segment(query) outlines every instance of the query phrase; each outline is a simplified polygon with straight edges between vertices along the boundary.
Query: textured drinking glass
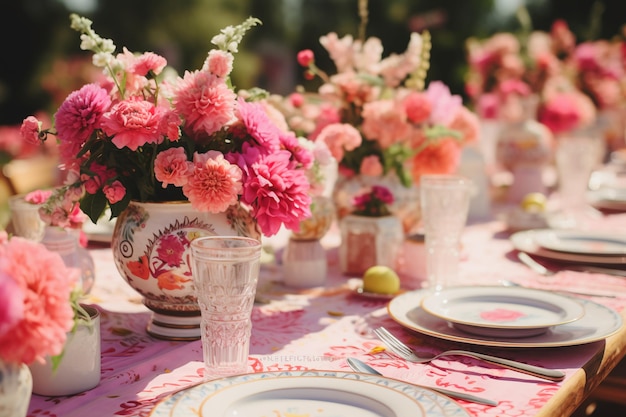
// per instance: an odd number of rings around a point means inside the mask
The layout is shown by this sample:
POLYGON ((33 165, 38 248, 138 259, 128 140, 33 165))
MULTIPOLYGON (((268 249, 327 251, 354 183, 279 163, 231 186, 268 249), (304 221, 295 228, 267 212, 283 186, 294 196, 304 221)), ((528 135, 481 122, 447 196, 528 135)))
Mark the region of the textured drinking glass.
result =
POLYGON ((39 242, 43 238, 45 230, 45 222, 40 218, 39 211, 40 205, 30 203, 25 200, 23 195, 18 195, 9 197, 9 206, 11 214, 11 225, 13 229, 13 234, 31 240, 39 242))
POLYGON ((439 290, 457 281, 460 252, 460 239, 467 220, 471 191, 471 181, 465 177, 454 175, 426 175, 421 177, 420 183, 422 216, 424 228, 426 253, 426 268, 429 288, 439 290))
POLYGON ((251 317, 260 267, 261 243, 255 239, 244 237, 209 236, 197 238, 191 242, 192 269, 195 289, 201 311, 201 337, 206 379, 246 373, 252 324, 251 317))

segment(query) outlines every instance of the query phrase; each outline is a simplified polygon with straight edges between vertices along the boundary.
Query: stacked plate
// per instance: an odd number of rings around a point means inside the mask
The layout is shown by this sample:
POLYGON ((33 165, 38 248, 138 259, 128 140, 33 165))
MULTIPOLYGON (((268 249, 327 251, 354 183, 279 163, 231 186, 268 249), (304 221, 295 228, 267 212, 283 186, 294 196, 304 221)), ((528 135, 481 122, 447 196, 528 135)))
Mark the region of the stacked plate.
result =
POLYGON ((547 229, 537 229, 512 234, 510 239, 516 250, 558 261, 572 262, 584 264, 603 264, 619 266, 626 266, 626 235, 588 231, 547 229))
POLYGON ((599 188, 601 189, 593 190, 588 192, 588 199, 593 206, 599 209, 618 211, 626 211, 626 188, 599 188))
POLYGON ((405 327, 414 331, 443 339, 486 346, 509 347, 551 347, 577 345, 601 340, 618 331, 622 325, 622 318, 615 310, 585 299, 578 299, 543 290, 518 287, 486 286, 464 286, 445 289, 439 292, 420 290, 404 293, 392 299, 388 305, 388 312, 394 320, 405 327))

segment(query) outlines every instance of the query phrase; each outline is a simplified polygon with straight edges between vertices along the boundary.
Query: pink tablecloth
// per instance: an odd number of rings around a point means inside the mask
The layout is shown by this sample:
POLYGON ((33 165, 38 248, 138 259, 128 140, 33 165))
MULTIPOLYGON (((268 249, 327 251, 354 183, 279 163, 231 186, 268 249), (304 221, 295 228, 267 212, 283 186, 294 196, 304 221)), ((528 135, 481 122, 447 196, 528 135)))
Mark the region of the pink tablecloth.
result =
MULTIPOLYGON (((295 290, 282 286, 280 265, 264 265, 257 295, 267 303, 255 305, 253 313, 253 329, 249 362, 250 372, 285 370, 349 370, 344 358, 354 356, 368 362, 387 376, 419 384, 443 387, 472 393, 498 401, 498 406, 492 407, 459 401, 473 416, 534 416, 558 390, 566 386, 569 378, 604 347, 603 341, 573 347, 521 349, 467 346, 406 331, 388 316, 385 301, 364 298, 353 293, 354 282, 338 273, 336 248, 328 251, 329 273, 327 284, 322 288, 295 290), (377 348, 382 345, 370 332, 382 324, 405 340, 432 352, 461 347, 562 370, 568 375, 564 382, 553 383, 470 359, 438 360, 430 364, 411 364, 377 348)), ((148 336, 145 330, 150 314, 137 294, 125 284, 115 269, 109 247, 91 249, 96 262, 97 271, 96 284, 89 301, 102 311, 102 371, 100 384, 92 390, 70 397, 44 397, 33 395, 28 415, 52 417, 105 416, 148 416, 155 403, 175 391, 202 381, 203 368, 201 342, 173 342, 158 340, 148 336)), ((614 299, 592 298, 620 312, 626 304, 626 279, 597 274, 592 275, 573 272, 561 272, 549 280, 539 278, 512 257, 514 250, 499 222, 468 226, 463 238, 465 252, 461 269, 463 282, 470 284, 496 284, 501 279, 509 279, 529 286, 551 288, 609 288, 620 297, 614 299)), ((597 223, 597 228, 626 230, 626 215, 617 215, 597 223)))

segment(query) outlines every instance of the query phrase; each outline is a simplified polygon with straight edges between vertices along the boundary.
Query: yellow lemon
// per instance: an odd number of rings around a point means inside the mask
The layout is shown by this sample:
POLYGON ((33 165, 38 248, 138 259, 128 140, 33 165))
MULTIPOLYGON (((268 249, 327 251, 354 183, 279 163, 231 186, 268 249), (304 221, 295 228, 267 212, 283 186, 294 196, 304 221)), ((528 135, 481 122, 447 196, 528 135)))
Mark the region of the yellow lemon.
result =
POLYGON ((395 271, 389 267, 380 265, 370 267, 366 270, 363 276, 363 291, 372 293, 385 294, 394 294, 398 292, 400 288, 400 281, 399 277, 395 271))
POLYGON ((547 199, 545 195, 537 192, 538 193, 530 193, 526 195, 523 199, 521 203, 521 207, 524 211, 533 213, 542 212, 546 210, 547 199))

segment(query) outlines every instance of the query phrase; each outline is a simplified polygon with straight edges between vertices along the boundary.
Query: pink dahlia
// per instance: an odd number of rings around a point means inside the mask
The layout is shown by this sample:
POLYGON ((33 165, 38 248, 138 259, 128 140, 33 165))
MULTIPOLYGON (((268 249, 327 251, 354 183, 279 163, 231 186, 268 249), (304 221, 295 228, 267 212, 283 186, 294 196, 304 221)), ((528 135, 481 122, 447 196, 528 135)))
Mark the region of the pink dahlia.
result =
POLYGON ((239 167, 228 162, 220 152, 214 151, 210 151, 205 154, 194 154, 193 173, 189 178, 186 184, 183 185, 183 192, 188 198, 194 209, 216 213, 223 212, 231 205, 237 203, 239 194, 241 193, 242 187, 241 179, 242 173, 239 167))
POLYGON ((95 129, 100 127, 101 118, 111 105, 111 100, 106 90, 95 84, 87 84, 80 89, 71 93, 61 105, 55 115, 55 125, 58 135, 61 161, 69 168, 77 168, 80 161, 76 158, 79 151, 95 129))
POLYGON ((163 134, 160 129, 161 118, 164 112, 163 108, 154 106, 151 102, 133 98, 134 99, 124 100, 117 103, 106 113, 102 116, 102 128, 107 135, 112 137, 112 142, 120 149, 127 147, 135 152, 139 147, 149 143, 160 143, 163 139, 163 134))
POLYGON ((186 121, 186 127, 187 133, 194 137, 203 137, 208 136, 220 130, 234 119, 234 110, 236 99, 236 95, 225 83, 223 79, 206 71, 199 71, 191 72, 187 71, 177 87, 175 92, 174 105, 176 110, 186 121))
POLYGON ((278 232, 283 223, 287 229, 298 230, 300 222, 311 216, 310 209, 311 198, 308 193, 309 189, 309 184, 304 170, 290 170, 290 158, 291 154, 287 151, 279 151, 272 154, 265 155, 258 161, 250 166, 247 178, 245 180, 242 201, 252 207, 252 216, 256 218, 260 228, 266 236, 272 236, 278 232))
POLYGON ((277 151, 281 145, 280 140, 282 133, 270 119, 263 105, 259 102, 247 102, 241 97, 237 103, 237 113, 245 128, 248 135, 253 138, 256 143, 269 152, 277 151))
POLYGON ((23 316, 5 333, 0 335, 0 357, 9 362, 30 364, 37 360, 42 362, 47 355, 60 355, 66 340, 67 334, 73 326, 73 311, 70 304, 70 295, 78 278, 77 273, 67 268, 59 254, 49 251, 41 244, 18 237, 14 237, 0 247, 0 272, 15 281, 23 294, 23 316))

